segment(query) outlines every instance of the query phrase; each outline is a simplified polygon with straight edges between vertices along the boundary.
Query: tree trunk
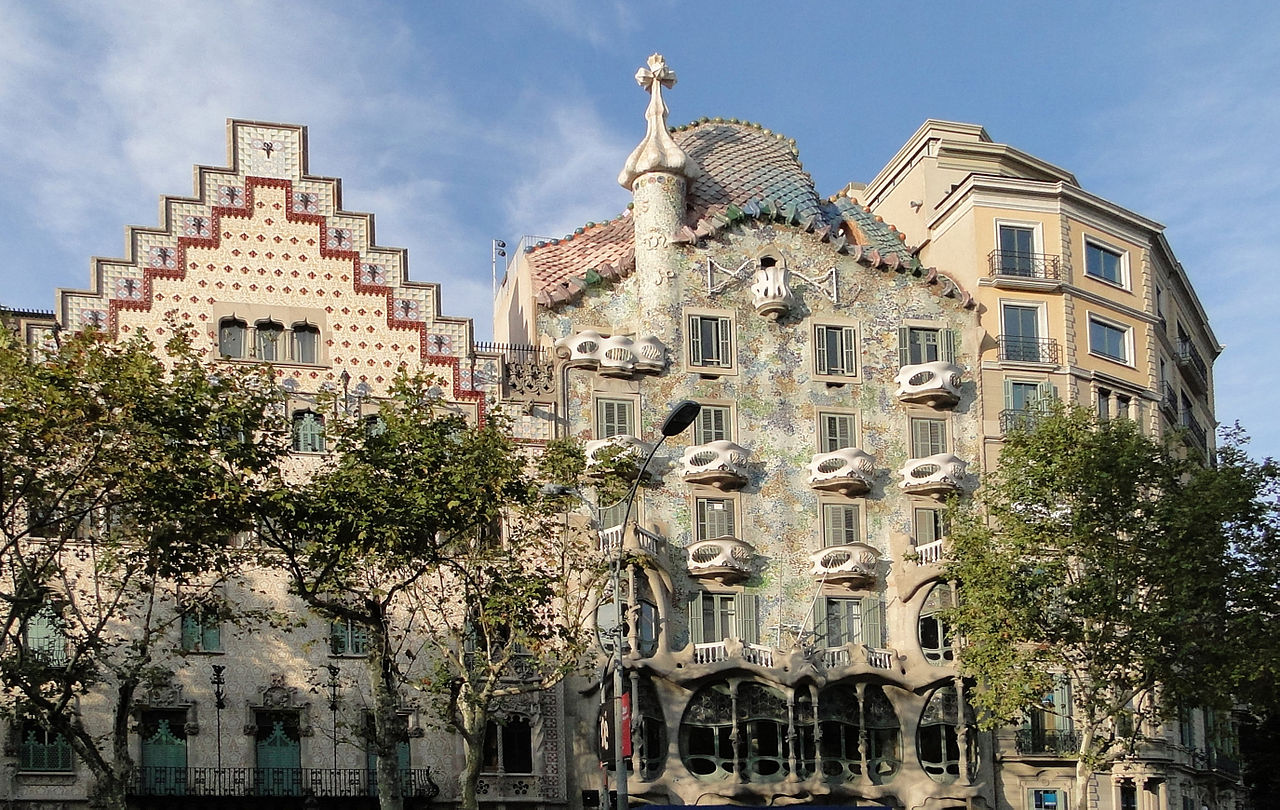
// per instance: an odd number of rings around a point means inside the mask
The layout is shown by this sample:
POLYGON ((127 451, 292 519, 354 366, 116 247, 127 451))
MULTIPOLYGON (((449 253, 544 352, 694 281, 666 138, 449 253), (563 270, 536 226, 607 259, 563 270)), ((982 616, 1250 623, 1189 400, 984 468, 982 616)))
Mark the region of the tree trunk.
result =
POLYGON ((463 694, 459 698, 460 704, 457 710, 460 722, 464 747, 464 768, 460 776, 460 810, 478 810, 477 784, 483 763, 483 750, 488 720, 488 709, 467 703, 467 695, 463 694))
POLYGON ((1091 723, 1082 730, 1077 756, 1074 810, 1089 810, 1089 789, 1095 773, 1092 748, 1095 737, 1095 730, 1091 723))
POLYGON ((399 742, 406 730, 398 715, 398 695, 385 629, 370 627, 369 651, 367 659, 374 705, 374 738, 372 742, 376 757, 376 784, 380 810, 403 810, 403 800, 397 750, 399 742))

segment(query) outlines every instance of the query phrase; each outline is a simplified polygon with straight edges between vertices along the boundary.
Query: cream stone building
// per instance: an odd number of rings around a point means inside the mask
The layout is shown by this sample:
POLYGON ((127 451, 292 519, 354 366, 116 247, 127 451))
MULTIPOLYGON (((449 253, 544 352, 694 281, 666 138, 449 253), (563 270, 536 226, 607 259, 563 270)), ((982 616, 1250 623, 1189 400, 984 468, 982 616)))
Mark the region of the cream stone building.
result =
MULTIPOLYGON (((439 285, 409 281, 405 252, 376 245, 371 216, 342 211, 338 180, 309 176, 303 128, 232 120, 226 168, 197 167, 194 196, 162 200, 160 227, 129 229, 125 259, 94 259, 91 291, 60 291, 55 318, 22 312, 9 319, 34 343, 91 323, 123 336, 142 328, 162 336, 167 312, 201 326, 208 349, 235 362, 271 362, 289 399, 300 463, 325 449, 317 394, 341 392, 345 406, 367 407, 403 362, 442 374, 446 396, 473 418, 503 407, 531 447, 559 435, 581 438, 592 463, 648 453, 672 404, 690 398, 702 406, 691 429, 666 441, 649 465, 629 524, 620 505, 587 502, 583 512, 598 523, 601 551, 623 564, 621 589, 600 598, 600 649, 592 671, 538 698, 502 706, 479 792, 485 804, 595 810, 616 787, 603 734, 614 691, 604 674, 622 606, 624 682, 631 713, 628 789, 632 804, 811 805, 910 808, 1066 808, 1083 789, 1098 810, 1227 810, 1241 801, 1229 718, 1197 711, 1150 733, 1144 749, 1088 786, 1075 784, 1071 722, 1053 709, 1070 704, 1066 683, 1021 728, 979 733, 939 614, 954 597, 940 565, 946 546, 942 499, 972 492, 997 456, 1005 429, 1031 417, 1044 397, 1071 398, 1160 432, 1184 427, 1193 448, 1213 451, 1212 361, 1220 350, 1186 276, 1155 223, 1084 191, 1070 173, 990 139, 981 127, 928 120, 876 177, 824 198, 800 163, 795 143, 755 123, 716 118, 670 128, 664 95, 676 74, 656 55, 636 76, 649 95, 645 135, 617 178, 635 200, 619 217, 586 224, 562 239, 523 241, 497 294, 494 344, 476 344, 469 321, 441 315, 439 285)), ((355 733, 367 701, 357 632, 313 622, 290 635, 267 636, 192 622, 174 643, 174 689, 148 697, 134 744, 141 767, 182 769, 182 783, 138 781, 139 803, 187 800, 284 803, 369 801, 365 753, 355 733), (266 767, 299 774, 270 796, 251 786, 266 767), (213 779, 214 768, 242 774, 236 783, 213 779)), ((418 801, 456 799, 461 746, 407 693, 406 785, 418 801)), ((37 760, 18 745, 9 754, 5 799, 48 806, 84 800, 87 775, 70 760, 37 760)), ((266 597, 301 614, 276 582, 266 597)), ((84 701, 85 722, 103 722, 100 702, 84 701)))

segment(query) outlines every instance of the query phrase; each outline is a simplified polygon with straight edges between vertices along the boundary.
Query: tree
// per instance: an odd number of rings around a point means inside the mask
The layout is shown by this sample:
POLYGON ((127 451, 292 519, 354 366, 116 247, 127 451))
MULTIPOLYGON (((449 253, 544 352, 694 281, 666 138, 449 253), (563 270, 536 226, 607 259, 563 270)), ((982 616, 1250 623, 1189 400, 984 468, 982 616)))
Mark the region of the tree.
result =
MULTIPOLYGON (((472 426, 431 391, 438 382, 428 375, 400 373, 389 398, 377 406, 374 413, 337 411, 328 428, 334 451, 309 475, 282 481, 261 516, 260 534, 296 594, 321 618, 358 628, 366 642, 365 664, 373 700, 373 722, 368 741, 376 756, 379 801, 386 810, 403 805, 396 749, 407 731, 400 719, 400 689, 430 680, 433 664, 422 655, 423 635, 433 632, 431 589, 447 568, 450 586, 470 595, 478 582, 489 588, 484 615, 501 606, 509 612, 551 596, 554 588, 536 580, 544 561, 513 567, 494 531, 505 515, 520 527, 525 515, 536 516, 541 482, 527 459, 503 429, 504 422, 491 416, 482 426, 472 426)), ((512 618, 509 632, 512 640, 533 639, 534 633, 512 618)), ((491 643, 502 630, 480 622, 477 637, 491 643)))
POLYGON ((1249 624, 1258 619, 1243 606, 1260 602, 1257 578, 1241 567, 1241 546, 1260 516, 1265 482, 1275 471, 1248 463, 1230 444, 1215 469, 1178 447, 1146 436, 1132 420, 1099 421, 1083 409, 1060 407, 1006 438, 998 465, 974 503, 955 509, 947 575, 959 584, 960 604, 946 615, 960 643, 959 666, 979 683, 974 699, 987 728, 1018 721, 1034 710, 1070 713, 1078 736, 1076 807, 1087 807, 1087 786, 1094 773, 1134 750, 1146 729, 1181 706, 1225 706, 1242 683, 1238 660, 1249 624), (1071 685, 1071 706, 1048 706, 1056 683, 1065 677, 1071 685))
POLYGON ((229 537, 247 527, 259 477, 271 469, 282 448, 266 415, 275 390, 269 376, 256 369, 211 369, 193 351, 187 328, 170 324, 173 335, 162 353, 142 335, 111 344, 92 331, 70 338, 52 353, 31 350, 0 330, 0 615, 0 680, 4 683, 3 710, 17 722, 37 725, 58 748, 71 750, 93 773, 95 803, 122 808, 134 766, 128 739, 139 688, 170 678, 171 627, 179 621, 179 597, 205 599, 219 580, 238 566, 229 537), (113 724, 105 732, 80 723, 77 700, 90 693, 109 705, 113 724))

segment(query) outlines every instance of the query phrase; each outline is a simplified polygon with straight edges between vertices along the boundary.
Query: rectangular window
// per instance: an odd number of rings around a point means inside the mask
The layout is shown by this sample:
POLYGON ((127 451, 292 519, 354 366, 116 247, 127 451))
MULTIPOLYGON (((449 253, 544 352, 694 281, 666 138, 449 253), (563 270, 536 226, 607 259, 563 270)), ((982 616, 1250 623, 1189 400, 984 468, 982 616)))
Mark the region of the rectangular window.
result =
POLYGON ((604 439, 621 435, 635 435, 634 401, 628 400, 599 399, 596 402, 597 413, 596 430, 596 439, 604 439))
POLYGON ((734 594, 724 594, 702 593, 701 598, 701 618, 703 643, 712 643, 738 636, 736 617, 736 599, 734 594))
POLYGON ((1034 228, 1006 225, 999 225, 999 241, 1000 259, 999 272, 1003 274, 1029 277, 1034 274, 1034 228))
POLYGON ((19 732, 18 770, 28 772, 69 772, 73 770, 73 759, 71 746, 64 734, 45 728, 33 719, 27 719, 22 722, 19 732))
POLYGON ((940 361, 945 362, 954 362, 957 352, 958 336, 953 330, 908 326, 899 328, 899 361, 901 366, 914 365, 940 361))
POLYGON ((626 511, 626 505, 625 500, 617 503, 608 505, 600 508, 598 514, 598 524, 601 531, 622 525, 626 511))
POLYGON ((815 327, 815 372, 820 375, 852 377, 856 376, 857 362, 857 342, 855 327, 819 325, 815 327))
POLYGON ((734 508, 734 502, 728 499, 706 498, 698 498, 695 503, 696 531, 696 540, 704 540, 736 535, 734 508))
POLYGON ((1066 806, 1064 793, 1056 789, 1032 789, 1030 807, 1034 810, 1065 810, 1066 806))
POLYGON ((923 418, 912 418, 910 422, 911 436, 912 458, 922 458, 947 452, 946 429, 946 421, 941 419, 923 418))
POLYGON ((859 506, 852 504, 828 504, 822 504, 823 536, 824 546, 836 546, 861 542, 859 506))
POLYGON ((700 445, 712 442, 732 439, 732 432, 730 428, 731 411, 728 406, 703 405, 694 424, 694 444, 700 445))
POLYGON ((216 608, 208 605, 189 605, 183 612, 181 618, 181 648, 188 652, 208 652, 221 650, 220 635, 220 619, 216 608))
POLYGON ((819 445, 820 451, 825 453, 856 446, 857 439, 855 418, 853 414, 831 413, 822 412, 818 414, 819 424, 819 445))
POLYGON ((1123 363, 1129 363, 1129 328, 1105 322, 1090 316, 1089 321, 1089 336, 1090 352, 1123 363))
POLYGON ((1085 246, 1086 256, 1086 274, 1093 277, 1121 286, 1125 285, 1123 262, 1123 253, 1102 246, 1092 242, 1086 242, 1085 246))
POLYGON ((1039 333, 1039 307, 1023 305, 1003 304, 1002 309, 1001 359, 1014 362, 1027 362, 1038 363, 1051 362, 1047 344, 1041 341, 1039 333))
POLYGON ((1099 421, 1109 421, 1111 417, 1112 401, 1111 392, 1106 389, 1098 389, 1097 394, 1097 409, 1099 421))
POLYGON ((64 666, 68 661, 68 640, 61 617, 48 605, 26 620, 24 628, 24 640, 27 652, 35 662, 49 666, 64 666))
POLYGON ((820 613, 815 618, 818 638, 823 646, 830 647, 861 643, 873 648, 884 647, 882 611, 884 602, 875 596, 860 598, 828 598, 821 600, 818 609, 820 613))
POLYGON ((365 627, 349 619, 331 621, 330 645, 331 649, 331 654, 337 656, 361 656, 368 653, 368 632, 365 627))
POLYGON ((689 366, 732 368, 732 322, 730 318, 722 316, 690 315, 688 321, 689 351, 689 366))
POLYGON ((942 510, 933 508, 915 508, 913 518, 913 537, 917 545, 922 545, 942 539, 945 535, 943 520, 944 514, 942 510))
POLYGON ((1120 810, 1137 810, 1137 790, 1135 785, 1131 783, 1127 783, 1120 786, 1120 810))

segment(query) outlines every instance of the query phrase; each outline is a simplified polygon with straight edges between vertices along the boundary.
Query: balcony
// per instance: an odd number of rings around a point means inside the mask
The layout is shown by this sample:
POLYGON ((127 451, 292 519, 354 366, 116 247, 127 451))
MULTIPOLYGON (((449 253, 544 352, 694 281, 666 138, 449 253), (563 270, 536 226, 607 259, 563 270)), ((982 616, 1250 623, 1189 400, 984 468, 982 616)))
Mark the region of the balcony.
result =
POLYGON ((854 543, 835 546, 829 546, 809 556, 813 564, 812 575, 820 580, 853 588, 869 586, 875 583, 877 576, 877 566, 880 558, 877 550, 863 543, 854 543))
POLYGON ((941 563, 943 556, 943 539, 930 542, 915 546, 915 561, 917 565, 928 565, 941 563))
POLYGON ((749 543, 734 537, 728 536, 698 541, 687 547, 689 575, 696 578, 710 580, 723 584, 732 584, 747 578, 751 575, 755 550, 749 543))
POLYGON ((1075 757, 1079 751, 1079 737, 1076 732, 1069 730, 1054 730, 1021 728, 1015 731, 1015 749, 1019 755, 1048 755, 1058 757, 1075 757))
POLYGON ((1001 433, 1006 435, 1014 431, 1024 431, 1033 429, 1043 414, 1041 410, 1027 409, 1007 409, 1001 411, 998 416, 1001 433))
POLYGON ((1203 358, 1191 341, 1186 339, 1178 341, 1175 360, 1184 373, 1184 380, 1190 383, 1201 393, 1206 393, 1208 386, 1208 368, 1203 358))
POLYGON ((718 440, 706 444, 690 446, 685 450, 681 460, 681 476, 687 483, 710 485, 721 490, 738 489, 748 482, 747 459, 750 452, 729 440, 718 440))
POLYGON ((629 378, 638 373, 657 374, 666 369, 668 362, 668 349, 657 337, 647 336, 634 339, 624 335, 606 337, 594 330, 584 330, 575 335, 556 341, 554 345, 557 356, 562 359, 567 367, 597 370, 604 376, 629 378))
POLYGON ((1208 447, 1208 438, 1206 429, 1189 413, 1183 413, 1182 426, 1187 432, 1191 440, 1192 449, 1202 454, 1207 453, 1208 447))
MULTIPOLYGON (((363 769, 252 768, 195 768, 144 766, 136 770, 128 789, 129 795, 137 797, 162 796, 207 797, 299 797, 338 798, 377 797, 375 772, 363 769)), ((439 792, 439 788, 433 780, 429 769, 400 770, 401 792, 405 798, 433 799, 439 792)), ((279 803, 286 806, 293 803, 284 801, 279 803)))
POLYGON ((620 525, 599 531, 599 548, 602 554, 613 556, 625 551, 637 552, 660 560, 666 546, 666 538, 635 525, 630 540, 625 536, 624 527, 620 525))
POLYGON ((926 404, 936 408, 953 407, 960 399, 963 370, 952 363, 936 361, 928 363, 903 366, 895 377, 898 387, 896 395, 901 402, 926 404))
POLYGON ((1004 251, 997 249, 990 252, 988 256, 990 275, 993 279, 1005 278, 1026 279, 1037 279, 1051 281, 1057 281, 1060 277, 1060 260, 1058 255, 1004 251))
POLYGON ((821 491, 839 493, 846 496, 853 496, 867 493, 872 487, 874 475, 874 457, 857 448, 845 448, 831 452, 815 454, 809 466, 809 483, 811 488, 821 491))
POLYGON ((1166 416, 1171 421, 1176 421, 1178 416, 1179 409, 1177 392, 1172 384, 1167 381, 1162 381, 1159 385, 1159 391, 1160 397, 1159 406, 1166 416))
POLYGON ((904 477, 901 486, 907 492, 913 494, 943 496, 957 492, 961 489, 967 467, 966 463, 950 453, 942 453, 926 457, 908 460, 899 473, 904 477))
POLYGON ((775 663, 775 652, 772 648, 731 638, 723 641, 693 644, 693 663, 698 664, 709 664, 740 657, 743 662, 763 667, 773 667, 775 663))
POLYGON ((862 645, 843 645, 845 646, 825 648, 821 652, 821 661, 824 668, 828 670, 852 665, 859 662, 856 653, 859 649, 865 653, 867 665, 875 669, 892 670, 896 655, 893 650, 873 648, 862 645))
POLYGON ((640 473, 639 466, 650 450, 650 445, 631 435, 621 434, 609 438, 589 441, 584 444, 584 452, 586 463, 586 473, 591 476, 600 477, 612 471, 618 472, 629 478, 633 478, 640 473))
POLYGON ((1058 365, 1060 361, 1060 353, 1057 339, 1019 336, 999 336, 998 340, 999 360, 1009 362, 1033 363, 1058 365))

